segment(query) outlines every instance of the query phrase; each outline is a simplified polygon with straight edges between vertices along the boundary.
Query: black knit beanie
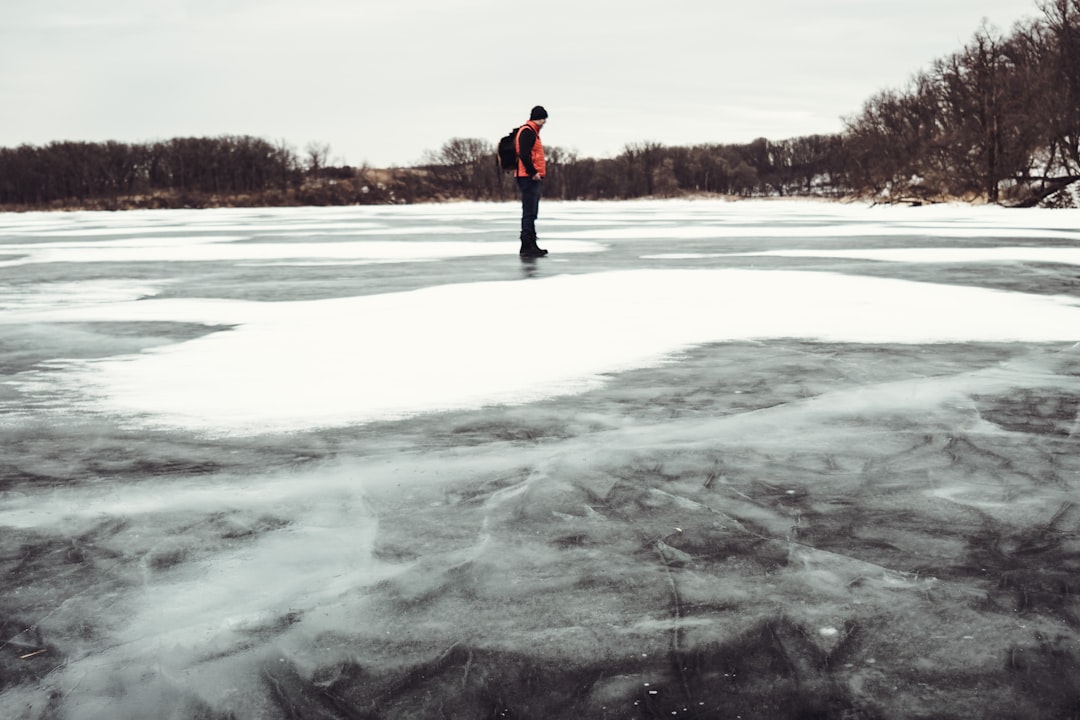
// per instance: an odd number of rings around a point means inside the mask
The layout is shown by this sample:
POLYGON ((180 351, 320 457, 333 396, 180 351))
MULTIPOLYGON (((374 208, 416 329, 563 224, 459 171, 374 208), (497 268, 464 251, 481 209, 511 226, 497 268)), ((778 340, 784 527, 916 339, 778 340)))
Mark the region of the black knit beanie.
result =
POLYGON ((532 108, 529 119, 532 120, 546 119, 548 115, 547 111, 543 107, 538 105, 532 108))

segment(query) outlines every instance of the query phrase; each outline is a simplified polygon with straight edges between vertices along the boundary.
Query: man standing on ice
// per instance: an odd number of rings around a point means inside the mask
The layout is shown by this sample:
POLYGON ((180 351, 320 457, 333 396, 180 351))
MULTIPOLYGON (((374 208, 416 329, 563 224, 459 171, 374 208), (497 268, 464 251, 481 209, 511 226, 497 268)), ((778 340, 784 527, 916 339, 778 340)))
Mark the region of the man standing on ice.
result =
POLYGON ((540 105, 532 108, 529 121, 520 127, 515 138, 515 149, 518 159, 515 177, 522 195, 521 247, 520 252, 521 257, 541 257, 549 252, 538 247, 535 221, 538 215, 539 202, 542 190, 542 182, 546 173, 546 162, 539 132, 546 122, 549 113, 540 105))

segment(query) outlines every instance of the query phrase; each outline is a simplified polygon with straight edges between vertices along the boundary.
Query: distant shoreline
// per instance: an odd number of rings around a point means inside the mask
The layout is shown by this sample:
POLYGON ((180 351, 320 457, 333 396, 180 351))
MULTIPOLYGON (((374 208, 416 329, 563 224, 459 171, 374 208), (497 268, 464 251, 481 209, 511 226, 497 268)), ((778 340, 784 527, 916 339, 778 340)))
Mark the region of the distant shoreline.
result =
MULTIPOLYGON (((268 197, 257 195, 200 195, 172 193, 111 198, 97 198, 74 202, 56 202, 37 205, 0 205, 0 213, 55 212, 121 212, 139 210, 213 209, 228 208, 273 208, 374 206, 435 205, 474 201, 468 198, 449 197, 424 199, 411 202, 387 202, 369 203, 347 202, 304 202, 294 198, 268 197)), ((733 195, 714 193, 688 192, 679 194, 607 199, 570 199, 550 198, 548 202, 630 202, 646 200, 716 200, 732 202, 751 201, 794 201, 840 203, 868 203, 874 205, 903 205, 915 207, 925 205, 959 203, 975 206, 992 204, 980 198, 951 198, 929 199, 909 197, 888 198, 854 195, 837 196, 809 195, 733 195)), ((508 197, 500 199, 487 199, 482 202, 516 204, 517 198, 508 197)))

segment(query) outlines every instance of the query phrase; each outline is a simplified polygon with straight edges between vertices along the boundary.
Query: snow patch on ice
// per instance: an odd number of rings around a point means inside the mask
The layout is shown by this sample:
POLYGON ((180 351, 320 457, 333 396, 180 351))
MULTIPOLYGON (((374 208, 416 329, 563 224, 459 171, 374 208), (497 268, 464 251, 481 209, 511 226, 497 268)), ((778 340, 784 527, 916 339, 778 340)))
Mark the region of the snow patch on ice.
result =
POLYGON ((160 300, 9 315, 9 321, 114 320, 159 320, 237 324, 238 328, 135 355, 66 363, 66 371, 40 380, 86 398, 98 409, 194 430, 243 434, 301 430, 405 417, 418 413, 524 402, 585 391, 602 383, 607 374, 657 364, 689 346, 713 342, 776 337, 859 343, 918 343, 980 341, 1076 341, 1080 336, 1080 308, 1065 299, 974 288, 815 272, 732 270, 635 270, 511 282, 474 283, 433 287, 410 292, 312 301, 270 303, 206 300, 160 300))

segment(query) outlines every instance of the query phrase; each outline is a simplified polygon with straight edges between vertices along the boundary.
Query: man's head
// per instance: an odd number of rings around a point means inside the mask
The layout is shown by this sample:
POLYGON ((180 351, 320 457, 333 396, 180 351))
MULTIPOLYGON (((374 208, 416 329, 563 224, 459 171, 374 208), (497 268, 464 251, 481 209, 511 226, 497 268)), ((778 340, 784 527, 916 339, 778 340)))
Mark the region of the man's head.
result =
POLYGON ((546 110, 541 106, 538 105, 533 107, 530 114, 530 120, 535 121, 542 125, 546 121, 548 114, 546 110))

